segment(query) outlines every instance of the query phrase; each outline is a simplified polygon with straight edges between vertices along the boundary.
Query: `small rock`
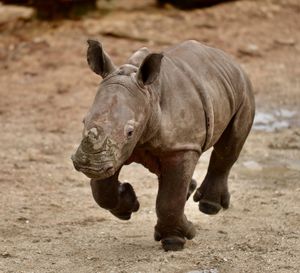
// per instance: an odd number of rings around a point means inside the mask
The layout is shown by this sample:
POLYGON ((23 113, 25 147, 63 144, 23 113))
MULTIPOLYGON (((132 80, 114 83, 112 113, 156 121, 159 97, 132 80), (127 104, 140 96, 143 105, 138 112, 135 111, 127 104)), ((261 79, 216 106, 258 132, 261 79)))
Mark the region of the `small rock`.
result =
POLYGON ((279 109, 276 113, 278 116, 286 118, 290 118, 294 117, 297 113, 296 111, 292 111, 287 109, 279 109))
POLYGON ((255 161, 245 161, 244 163, 243 161, 243 166, 247 168, 248 169, 259 171, 261 171, 263 169, 261 165, 255 161))
POLYGON ((31 19, 34 15, 35 14, 35 10, 32 8, 28 7, 24 7, 12 5, 4 5, 0 3, 0 25, 16 21, 21 20, 27 20, 31 19))
POLYGON ((87 261, 88 260, 94 261, 98 259, 99 258, 93 257, 87 257, 87 261))
POLYGON ((195 26, 198 28, 203 28, 212 29, 216 29, 217 27, 217 25, 213 23, 205 22, 201 23, 197 23, 195 26))
POLYGON ((213 269, 209 269, 199 270, 195 270, 187 272, 188 273, 218 273, 218 270, 214 268, 213 269))
POLYGON ((275 38, 274 43, 285 46, 294 46, 296 43, 295 39, 291 38, 287 38, 285 39, 276 39, 275 38))
POLYGON ((7 252, 6 252, 5 252, 0 255, 4 258, 9 258, 13 256, 9 253, 7 252))
POLYGON ((239 53, 243 55, 254 56, 260 56, 262 55, 260 51, 259 50, 258 46, 255 44, 248 44, 244 46, 239 48, 238 51, 239 53))
POLYGON ((25 222, 27 225, 29 223, 29 219, 26 218, 26 217, 20 216, 22 217, 18 217, 17 220, 20 221, 25 222))
POLYGON ((18 163, 14 163, 14 168, 17 169, 22 169, 26 168, 25 165, 18 163))

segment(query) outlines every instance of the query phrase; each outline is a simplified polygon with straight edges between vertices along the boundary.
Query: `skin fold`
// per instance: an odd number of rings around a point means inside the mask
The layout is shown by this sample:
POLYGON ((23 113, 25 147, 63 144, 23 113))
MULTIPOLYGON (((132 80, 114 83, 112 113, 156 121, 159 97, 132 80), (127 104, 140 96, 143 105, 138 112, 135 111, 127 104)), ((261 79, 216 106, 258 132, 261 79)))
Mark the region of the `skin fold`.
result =
POLYGON ((117 217, 123 220, 129 220, 132 213, 139 209, 139 204, 133 187, 128 183, 122 183, 117 179, 122 166, 135 162, 139 163, 158 176, 158 193, 156 203, 157 222, 154 234, 154 239, 161 242, 164 250, 182 250, 186 239, 192 239, 195 235, 195 229, 184 213, 185 202, 197 186, 196 181, 192 179, 195 167, 202 153, 211 147, 213 148, 206 176, 194 195, 194 201, 198 202, 200 211, 207 214, 217 214, 221 208, 228 209, 230 198, 227 182, 230 170, 237 159, 253 123, 255 107, 252 88, 248 78, 240 66, 221 50, 209 47, 195 41, 187 41, 172 47, 161 53, 152 53, 146 48, 142 48, 133 54, 124 65, 117 68, 99 42, 89 39, 87 54, 88 63, 91 69, 104 79, 100 84, 92 106, 84 119, 83 139, 72 158, 75 168, 91 178, 92 195, 99 206, 108 210, 117 217))

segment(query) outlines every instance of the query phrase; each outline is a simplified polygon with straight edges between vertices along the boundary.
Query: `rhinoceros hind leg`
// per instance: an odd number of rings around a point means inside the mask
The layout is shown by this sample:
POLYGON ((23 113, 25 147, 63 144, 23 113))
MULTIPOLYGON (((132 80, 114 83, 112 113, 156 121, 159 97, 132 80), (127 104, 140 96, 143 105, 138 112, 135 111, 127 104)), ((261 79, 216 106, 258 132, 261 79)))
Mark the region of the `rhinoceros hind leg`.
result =
POLYGON ((239 110, 233 118, 215 145, 211 155, 207 173, 203 182, 194 195, 194 201, 199 202, 199 210, 204 213, 212 215, 218 213, 221 208, 227 209, 229 207, 230 197, 228 190, 228 184, 227 182, 230 170, 237 159, 248 135, 251 128, 254 116, 254 102, 250 99, 242 104, 239 110))

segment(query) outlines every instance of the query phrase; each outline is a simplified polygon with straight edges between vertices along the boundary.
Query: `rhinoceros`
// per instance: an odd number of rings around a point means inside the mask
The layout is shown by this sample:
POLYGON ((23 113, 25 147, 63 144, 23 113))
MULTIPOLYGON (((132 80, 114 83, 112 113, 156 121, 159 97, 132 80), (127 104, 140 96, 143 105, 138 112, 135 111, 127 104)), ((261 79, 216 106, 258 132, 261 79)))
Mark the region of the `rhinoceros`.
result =
POLYGON ((254 98, 250 81, 240 66, 221 50, 210 47, 193 40, 189 40, 169 48, 160 53, 152 53, 146 48, 141 48, 132 55, 123 66, 117 67, 98 41, 88 39, 87 60, 91 70, 103 78, 91 107, 84 119, 83 139, 72 158, 75 169, 89 177, 93 196, 99 206, 108 210, 119 219, 126 220, 130 219, 132 213, 138 211, 139 204, 134 190, 130 183, 121 183, 118 179, 121 168, 133 162, 139 163, 158 176, 158 192, 156 202, 157 222, 154 233, 154 239, 161 242, 164 250, 182 250, 187 239, 192 239, 195 235, 195 229, 184 213, 185 203, 197 186, 196 181, 192 178, 197 163, 202 153, 213 147, 207 172, 204 180, 193 196, 194 201, 199 203, 199 211, 211 215, 228 208, 230 197, 227 181, 231 168, 237 159, 252 126, 255 110, 254 98))

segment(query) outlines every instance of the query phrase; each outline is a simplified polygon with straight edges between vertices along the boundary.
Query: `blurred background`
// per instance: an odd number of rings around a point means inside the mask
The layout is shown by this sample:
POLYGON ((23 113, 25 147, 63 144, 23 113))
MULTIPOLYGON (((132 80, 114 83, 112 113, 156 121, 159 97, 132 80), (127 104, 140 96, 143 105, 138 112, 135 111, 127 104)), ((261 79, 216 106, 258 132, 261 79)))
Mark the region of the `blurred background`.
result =
MULTIPOLYGON (((300 0, 251 0, 229 1, 205 0, 85 0, 8 0, 0 2, 0 240, 0 272, 8 273, 23 272, 188 272, 192 271, 217 273, 230 272, 299 272, 300 168, 300 0), (193 200, 188 200, 185 214, 195 223, 198 234, 194 240, 187 243, 184 252, 168 253, 162 251, 159 244, 153 241, 153 228, 156 222, 155 201, 157 190, 157 178, 140 165, 132 164, 122 170, 121 181, 131 181, 142 206, 129 222, 122 222, 98 207, 93 200, 87 178, 73 169, 70 157, 81 138, 82 120, 92 102, 101 79, 90 71, 86 62, 86 42, 88 38, 99 39, 116 64, 121 65, 138 48, 146 46, 152 51, 160 52, 169 46, 188 39, 194 39, 211 46, 219 48, 230 54, 242 65, 253 83, 257 107, 255 123, 243 151, 229 178, 232 197, 231 208, 212 217, 201 214, 193 200)), ((201 157, 194 175, 199 185, 205 174, 209 157, 209 151, 201 157)))

